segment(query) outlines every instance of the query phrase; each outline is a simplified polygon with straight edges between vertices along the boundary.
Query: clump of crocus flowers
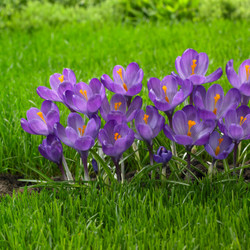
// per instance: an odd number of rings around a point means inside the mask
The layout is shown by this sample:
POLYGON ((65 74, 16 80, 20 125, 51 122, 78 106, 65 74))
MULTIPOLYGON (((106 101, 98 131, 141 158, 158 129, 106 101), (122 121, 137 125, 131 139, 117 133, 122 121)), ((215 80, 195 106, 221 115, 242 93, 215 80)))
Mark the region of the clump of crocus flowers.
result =
MULTIPOLYGON (((125 68, 119 64, 115 66, 112 73, 112 78, 107 74, 102 75, 100 79, 92 78, 89 83, 81 82, 77 83, 76 76, 71 69, 64 69, 62 74, 56 73, 51 76, 49 81, 51 89, 43 86, 37 88, 38 95, 44 100, 40 109, 32 108, 27 111, 27 119, 21 118, 22 129, 31 134, 46 136, 42 143, 38 148, 42 156, 56 164, 60 170, 64 180, 76 181, 75 176, 80 176, 80 180, 91 181, 89 171, 91 166, 97 175, 102 171, 102 166, 94 158, 90 158, 88 153, 94 150, 102 160, 109 163, 108 168, 118 181, 124 180, 126 170, 121 172, 121 164, 124 169, 127 159, 123 159, 124 152, 131 147, 133 151, 138 151, 138 142, 142 140, 145 156, 149 154, 149 165, 162 163, 162 173, 166 176, 166 169, 173 153, 162 145, 156 150, 155 140, 158 136, 165 137, 166 145, 170 139, 172 145, 179 144, 184 146, 187 153, 187 169, 191 170, 191 161, 192 149, 202 145, 212 158, 209 174, 213 174, 216 161, 225 159, 233 151, 233 164, 236 169, 238 148, 241 141, 250 139, 250 108, 247 106, 250 98, 250 59, 246 60, 241 64, 237 75, 233 67, 233 59, 226 64, 226 73, 229 81, 234 87, 225 94, 219 80, 223 73, 220 67, 210 75, 206 75, 208 69, 209 61, 206 53, 199 53, 192 49, 187 49, 182 55, 177 57, 175 63, 177 74, 173 72, 161 80, 154 77, 149 79, 147 83, 149 98, 154 106, 143 104, 142 98, 138 95, 144 87, 143 82, 144 73, 137 63, 133 62, 125 68), (73 148, 79 153, 80 162, 79 173, 71 174, 63 154, 63 144, 73 148), (60 121, 60 115, 59 110, 55 102, 61 102, 68 108, 69 112, 66 127, 64 121, 60 121), (189 96, 189 105, 178 108, 189 96), (206 90, 204 84, 218 81, 206 90), (107 162, 108 156, 112 160, 107 162), (115 94, 108 93, 107 89, 115 94)), ((173 152, 176 158, 179 152, 173 152)))

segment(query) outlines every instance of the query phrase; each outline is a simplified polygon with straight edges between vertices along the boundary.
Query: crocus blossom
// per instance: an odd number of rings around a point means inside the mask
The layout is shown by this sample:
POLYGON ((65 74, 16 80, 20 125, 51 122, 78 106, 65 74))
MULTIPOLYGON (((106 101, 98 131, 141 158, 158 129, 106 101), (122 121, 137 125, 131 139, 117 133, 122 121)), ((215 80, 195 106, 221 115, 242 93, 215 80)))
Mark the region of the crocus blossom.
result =
POLYGON ((50 77, 50 83, 51 89, 48 88, 44 86, 40 86, 36 89, 38 94, 42 99, 54 101, 63 102, 63 93, 67 90, 73 90, 73 88, 76 83, 76 78, 74 73, 71 69, 65 68, 62 73, 63 74, 56 73, 51 76, 50 77))
POLYGON ((41 155, 47 159, 55 163, 60 164, 61 164, 63 151, 62 145, 59 139, 54 135, 48 135, 46 139, 43 140, 42 144, 40 144, 38 148, 41 155))
POLYGON ((51 101, 47 100, 43 102, 41 106, 41 110, 40 110, 36 108, 30 108, 27 112, 27 120, 23 118, 21 120, 21 125, 23 129, 27 132, 31 134, 46 135, 53 134, 53 128, 55 123, 59 122, 60 119, 59 110, 56 104, 55 104, 51 101))
POLYGON ((221 132, 230 137, 233 141, 234 142, 238 144, 241 140, 245 140, 250 139, 250 109, 247 105, 243 105, 241 106, 235 110, 236 109, 229 109, 224 118, 225 119, 221 118, 220 117, 218 125, 221 131, 221 132))
POLYGON ((163 116, 161 116, 156 108, 152 106, 147 106, 146 108, 146 112, 143 111, 145 110, 139 110, 136 115, 135 120, 135 126, 137 133, 136 132, 135 136, 137 139, 145 141, 148 145, 152 145, 152 141, 159 133, 162 129, 163 129, 165 120, 163 116))
MULTIPOLYGON (((206 83, 213 82, 219 79, 223 73, 221 68, 219 68, 208 76, 205 76, 207 72, 209 63, 209 60, 207 54, 202 52, 203 53, 198 53, 198 52, 192 49, 186 49, 182 55, 177 57, 175 62, 175 66, 180 78, 184 80, 187 79, 191 80, 194 85, 198 85, 206 83)), ((176 76, 178 76, 173 72, 172 74, 176 76)))
POLYGON ((238 89, 242 95, 242 100, 243 104, 247 105, 250 97, 250 59, 246 59, 248 60, 243 61, 239 68, 238 73, 238 75, 235 71, 233 67, 233 60, 231 60, 227 63, 226 67, 226 71, 227 77, 232 86, 238 89))
POLYGON ((234 147, 234 142, 233 144, 232 139, 225 135, 224 135, 221 137, 219 133, 216 131, 214 131, 210 136, 208 144, 205 145, 205 149, 214 159, 218 159, 221 160, 227 158, 227 157, 232 151, 234 147))
POLYGON ((81 82, 77 84, 73 87, 73 90, 66 90, 63 95, 63 99, 65 104, 72 110, 82 113, 90 117, 94 114, 97 113, 101 105, 103 100, 105 97, 105 88, 97 78, 92 78, 89 84, 89 85, 83 82, 81 82))
POLYGON ((203 86, 197 86, 197 87, 194 92, 193 97, 194 103, 197 108, 199 112, 199 115, 201 119, 213 119, 217 120, 223 116, 229 109, 236 109, 238 106, 240 102, 241 98, 240 92, 235 88, 230 89, 224 97, 224 92, 222 87, 218 84, 214 84, 209 88, 207 92, 203 86))
POLYGON ((168 150, 165 147, 161 146, 160 146, 157 151, 157 152, 154 156, 154 161, 158 163, 161 163, 165 164, 169 162, 171 160, 172 156, 172 152, 168 150))
POLYGON ((141 68, 139 68, 138 64, 134 62, 132 62, 127 66, 126 71, 125 71, 123 67, 119 65, 116 65, 113 70, 113 80, 107 75, 106 74, 102 75, 101 80, 101 81, 107 89, 115 93, 120 94, 127 96, 132 96, 136 95, 140 92, 142 88, 143 72, 141 68))
POLYGON ((149 97, 156 107, 158 109, 162 111, 169 112, 173 112, 176 106, 183 102, 192 92, 193 88, 192 82, 190 80, 186 80, 184 81, 175 77, 171 75, 169 75, 164 77, 162 81, 161 81, 157 78, 150 78, 147 84, 148 86, 149 93, 149 97), (181 87, 178 91, 178 85, 181 85, 181 87))
POLYGON ((142 104, 142 100, 141 97, 137 96, 135 97, 129 107, 127 109, 126 99, 123 95, 119 94, 116 94, 112 96, 110 103, 110 105, 106 96, 103 101, 101 106, 100 111, 102 118, 106 121, 112 120, 116 120, 118 123, 129 122, 133 120, 135 116, 137 111, 141 108, 142 104))
POLYGON ((215 127, 215 120, 210 120, 200 121, 197 111, 193 105, 187 105, 182 110, 176 111, 173 117, 173 131, 168 124, 165 125, 164 130, 165 135, 171 140, 179 144, 187 146, 199 145, 203 145, 207 143, 209 139, 209 136, 215 127))

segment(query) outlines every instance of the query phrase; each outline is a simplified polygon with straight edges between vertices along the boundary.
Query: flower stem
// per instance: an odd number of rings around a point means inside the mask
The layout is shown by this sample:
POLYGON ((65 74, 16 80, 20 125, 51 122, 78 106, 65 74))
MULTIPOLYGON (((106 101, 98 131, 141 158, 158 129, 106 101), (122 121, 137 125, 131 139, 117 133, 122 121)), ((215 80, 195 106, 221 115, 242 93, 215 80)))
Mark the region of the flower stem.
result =
POLYGON ((233 175, 237 174, 235 173, 235 169, 237 166, 237 159, 238 147, 238 143, 235 143, 234 147, 233 162, 233 169, 234 167, 233 171, 233 175))
POLYGON ((88 151, 81 151, 81 157, 84 168, 84 177, 85 181, 90 181, 89 173, 88 170, 87 159, 88 155, 88 151))
POLYGON ((73 181, 73 178, 71 173, 69 169, 66 161, 64 155, 62 155, 62 164, 66 173, 66 177, 68 181, 73 181))
POLYGON ((58 166, 62 174, 63 180, 66 181, 67 179, 64 169, 63 164, 62 166, 62 161, 59 165, 58 163, 58 166))
POLYGON ((116 173, 118 182, 121 182, 121 171, 119 163, 119 158, 118 160, 113 158, 112 159, 116 168, 116 173))
POLYGON ((213 160, 210 166, 209 165, 208 173, 209 179, 211 179, 212 181, 213 172, 216 161, 216 160, 214 157, 213 160))
POLYGON ((189 171, 187 173, 187 177, 189 180, 191 176, 190 175, 189 170, 190 172, 191 162, 191 153, 190 155, 192 147, 193 146, 188 146, 186 147, 187 153, 187 168, 189 171))
MULTIPOLYGON (((167 112, 169 111, 165 112, 168 118, 169 122, 169 126, 173 131, 172 117, 173 119, 173 111, 167 112)), ((174 141, 171 141, 171 150, 173 154, 173 155, 177 157, 176 144, 174 141)))

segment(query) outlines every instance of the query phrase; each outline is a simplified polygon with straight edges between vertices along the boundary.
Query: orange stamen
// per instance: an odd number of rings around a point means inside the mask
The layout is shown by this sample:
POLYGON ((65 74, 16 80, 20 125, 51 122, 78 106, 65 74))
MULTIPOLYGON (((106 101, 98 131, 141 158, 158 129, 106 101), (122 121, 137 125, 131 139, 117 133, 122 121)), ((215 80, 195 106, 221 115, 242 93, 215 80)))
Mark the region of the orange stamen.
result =
POLYGON ((88 100, 87 91, 85 89, 83 92, 82 88, 79 92, 83 95, 86 100, 87 102, 88 100))
POLYGON ((117 72, 119 75, 123 83, 123 87, 127 92, 128 90, 126 83, 125 85, 122 74, 122 70, 120 67, 119 70, 117 72))
POLYGON ((145 114, 144 113, 144 118, 143 119, 146 125, 148 122, 149 115, 145 114))
POLYGON ((193 64, 191 65, 192 71, 191 75, 194 75, 195 74, 194 71, 197 65, 197 63, 196 65, 197 60, 192 60, 193 64))
POLYGON ((83 128, 78 128, 79 131, 81 136, 83 136, 85 132, 86 126, 87 125, 83 125, 83 128))
POLYGON ((114 106, 115 110, 117 111, 121 105, 121 102, 117 102, 119 103, 115 103, 114 106))
POLYGON ((64 82, 64 75, 62 75, 59 77, 58 78, 62 84, 63 80, 64 82))
POLYGON ((164 84, 164 86, 162 86, 162 88, 165 94, 165 99, 169 104, 169 100, 167 96, 167 88, 164 84))
POLYGON ((250 66, 249 65, 245 65, 246 74, 247 82, 249 80, 250 72, 250 66))
POLYGON ((191 136, 190 128, 191 129, 195 124, 196 126, 196 122, 191 120, 188 121, 188 126, 189 126, 187 135, 190 136, 191 136))
POLYGON ((216 157, 220 152, 220 146, 222 142, 222 141, 225 139, 221 138, 217 141, 219 141, 219 144, 216 148, 215 153, 216 157))
POLYGON ((115 141, 116 141, 121 138, 121 134, 120 136, 119 133, 115 133, 114 136, 115 141))
POLYGON ((46 122, 43 116, 43 113, 42 112, 38 112, 37 115, 42 119, 45 124, 46 124, 46 122))
POLYGON ((240 126, 245 122, 247 118, 244 118, 242 115, 240 118, 240 126))
POLYGON ((215 102, 214 100, 214 108, 213 112, 216 116, 217 113, 217 110, 216 105, 219 99, 221 98, 219 94, 215 94, 217 95, 214 97, 215 102))

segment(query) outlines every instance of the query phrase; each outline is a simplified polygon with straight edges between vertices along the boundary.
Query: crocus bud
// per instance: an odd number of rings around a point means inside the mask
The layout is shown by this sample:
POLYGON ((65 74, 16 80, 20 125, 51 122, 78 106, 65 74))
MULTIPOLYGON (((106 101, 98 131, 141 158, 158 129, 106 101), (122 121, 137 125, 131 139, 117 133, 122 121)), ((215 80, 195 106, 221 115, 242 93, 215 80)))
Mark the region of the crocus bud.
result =
POLYGON ((161 145, 157 151, 157 153, 158 154, 154 155, 154 161, 158 163, 162 163, 165 164, 169 162, 171 160, 172 156, 172 152, 166 149, 166 148, 162 146, 161 145))
POLYGON ((93 157, 92 161, 92 165, 94 170, 97 175, 98 173, 98 165, 95 159, 93 157))

